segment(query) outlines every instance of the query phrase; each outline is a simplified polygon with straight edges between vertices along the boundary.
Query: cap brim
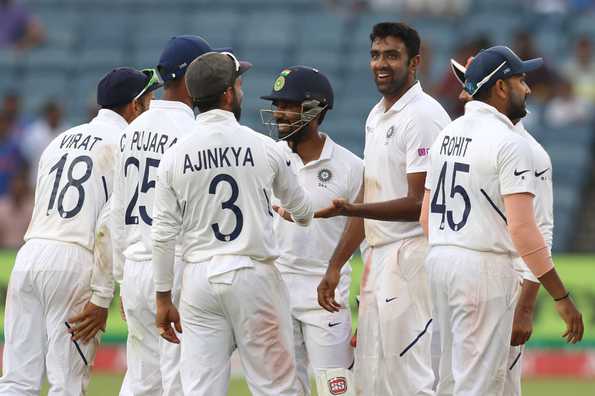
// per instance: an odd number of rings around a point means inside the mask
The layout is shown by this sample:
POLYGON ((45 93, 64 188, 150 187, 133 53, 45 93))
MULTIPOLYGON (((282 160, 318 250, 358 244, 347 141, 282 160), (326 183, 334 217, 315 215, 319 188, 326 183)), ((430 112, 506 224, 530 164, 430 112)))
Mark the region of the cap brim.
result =
POLYGON ((241 75, 247 71, 253 66, 250 62, 244 61, 239 61, 240 67, 239 74, 241 75))
POLYGON ((453 73, 455 77, 459 82, 463 87, 464 85, 466 68, 459 63, 455 60, 454 59, 450 59, 450 66, 453 73))
POLYGON ((523 61, 522 63, 523 67, 522 68, 522 73, 527 73, 535 70, 543 66, 544 63, 543 58, 536 58, 531 60, 523 61))

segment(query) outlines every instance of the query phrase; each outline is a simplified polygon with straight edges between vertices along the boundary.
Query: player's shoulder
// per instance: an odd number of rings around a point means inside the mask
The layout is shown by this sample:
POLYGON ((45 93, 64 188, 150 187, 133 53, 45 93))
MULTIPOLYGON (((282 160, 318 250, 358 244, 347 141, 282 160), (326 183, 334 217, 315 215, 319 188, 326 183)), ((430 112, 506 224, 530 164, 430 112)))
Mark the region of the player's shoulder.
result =
POLYGON ((420 94, 415 97, 410 104, 412 112, 417 115, 441 122, 450 122, 451 118, 450 117, 442 105, 433 97, 424 91, 422 90, 420 94))
POLYGON ((363 167, 363 161, 361 158, 345 147, 337 143, 333 139, 334 149, 333 155, 336 161, 344 163, 347 165, 357 167, 363 167))

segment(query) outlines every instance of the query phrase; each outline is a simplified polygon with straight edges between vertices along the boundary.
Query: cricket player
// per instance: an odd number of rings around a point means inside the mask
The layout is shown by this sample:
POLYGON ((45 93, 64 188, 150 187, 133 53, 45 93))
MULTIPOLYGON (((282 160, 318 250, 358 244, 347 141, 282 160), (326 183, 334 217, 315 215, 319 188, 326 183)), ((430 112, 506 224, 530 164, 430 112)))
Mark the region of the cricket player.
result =
MULTIPOLYGON (((533 325, 533 315, 540 284, 538 279, 528 268, 522 259, 519 257, 514 259, 513 264, 516 271, 522 275, 522 288, 514 313, 510 352, 508 357, 506 378, 504 390, 504 395, 521 396, 521 382, 524 345, 531 336, 533 325)), ((537 225, 551 254, 553 235, 553 211, 552 166, 551 160, 545 149, 526 131, 520 118, 510 120, 515 125, 514 130, 527 139, 533 155, 535 183, 534 209, 537 225)), ((466 68, 451 59, 451 68, 458 81, 464 86, 466 68)), ((465 103, 472 100, 471 96, 463 89, 458 98, 465 103)))
POLYGON ((416 78, 416 70, 420 62, 420 39, 416 30, 405 24, 388 22, 374 25, 371 35, 371 55, 370 66, 378 89, 383 96, 367 117, 365 136, 363 201, 353 203, 339 199, 333 201, 333 207, 316 213, 322 217, 339 215, 352 216, 332 256, 326 273, 318 288, 318 298, 321 306, 334 313, 342 308, 335 298, 335 291, 340 279, 340 269, 363 240, 364 235, 370 247, 361 285, 358 333, 355 363, 355 376, 358 395, 432 395, 434 377, 431 365, 430 343, 431 307, 429 284, 424 264, 427 245, 418 221, 423 194, 423 187, 428 166, 428 150, 441 129, 451 121, 440 104, 424 92, 416 78))
POLYGON ((313 215, 312 203, 298 183, 290 165, 280 153, 271 139, 239 124, 243 94, 241 75, 252 65, 240 62, 230 53, 211 52, 200 56, 189 65, 186 75, 186 83, 194 104, 200 111, 194 128, 189 135, 165 153, 159 166, 153 213, 153 260, 157 305, 156 323, 163 337, 172 342, 179 342, 171 322, 178 333, 184 329, 180 367, 184 395, 226 395, 230 372, 230 355, 238 349, 248 384, 254 395, 303 395, 296 373, 287 288, 273 262, 278 256, 273 233, 273 216, 270 199, 274 193, 298 224, 308 225, 313 215), (172 300, 174 249, 180 231, 183 248, 183 258, 187 263, 184 270, 179 314, 172 300))
POLYGON ((549 249, 535 222, 533 204, 535 192, 534 156, 526 136, 521 136, 512 121, 526 116, 525 102, 530 90, 525 81, 525 74, 541 66, 542 59, 523 61, 507 47, 497 46, 481 52, 475 57, 465 72, 465 90, 474 99, 465 105, 465 115, 443 129, 430 151, 431 166, 426 183, 421 221, 429 236, 430 249, 426 262, 429 270, 434 309, 440 329, 441 354, 437 395, 503 395, 515 308, 521 288, 520 276, 513 267, 513 259, 520 257, 553 297, 558 312, 568 326, 564 336, 572 344, 582 339, 583 325, 581 316, 553 267, 549 249))
MULTIPOLYGON (((337 244, 347 219, 343 217, 316 220, 307 229, 286 220, 276 214, 274 221, 274 232, 280 252, 276 264, 291 294, 290 299, 298 377, 307 395, 310 395, 309 363, 317 377, 324 376, 329 369, 344 369, 322 383, 318 395, 329 394, 327 388, 337 392, 344 389, 350 390, 348 369, 353 365, 353 349, 350 344, 351 334, 351 313, 349 307, 349 289, 351 281, 351 268, 349 264, 342 268, 338 291, 343 308, 338 312, 329 312, 321 308, 316 298, 316 289, 326 270, 332 251, 337 244)), ((278 145, 289 164, 298 176, 295 182, 300 184, 312 199, 314 209, 320 209, 330 206, 333 199, 339 197, 349 201, 355 200, 361 188, 363 176, 363 164, 360 158, 336 143, 326 134, 319 130, 326 114, 333 107, 334 97, 332 87, 326 76, 316 69, 304 66, 295 66, 284 69, 276 78, 271 93, 261 98, 272 101, 273 110, 261 110, 262 115, 272 115, 272 122, 264 123, 278 129, 279 140, 278 145)))
MULTIPOLYGON (((149 109, 129 125, 119 137, 119 158, 115 174, 112 215, 114 237, 115 263, 115 278, 121 285, 121 296, 128 328, 127 349, 127 370, 120 395, 178 395, 182 393, 179 372, 180 346, 162 340, 155 326, 155 293, 151 260, 152 250, 151 231, 154 191, 158 165, 165 151, 178 142, 180 138, 192 130, 194 123, 194 116, 191 99, 186 88, 184 77, 188 65, 201 54, 212 51, 208 43, 201 37, 187 35, 170 38, 162 53, 157 68, 165 84, 163 99, 151 101, 149 109)), ((173 294, 174 304, 178 305, 183 265, 181 251, 177 251, 173 294)))
POLYGON ((85 393, 96 348, 105 327, 108 309, 114 291, 109 242, 109 236, 106 232, 106 204, 111 196, 114 160, 121 131, 142 111, 145 93, 150 86, 147 75, 131 68, 118 68, 107 74, 99 83, 97 89, 97 103, 101 108, 97 116, 90 122, 70 129, 57 136, 44 151, 40 159, 32 219, 25 237, 26 244, 19 250, 9 284, 5 314, 4 374, 0 381, 0 395, 39 395, 45 371, 50 385, 49 395, 79 395, 85 393))

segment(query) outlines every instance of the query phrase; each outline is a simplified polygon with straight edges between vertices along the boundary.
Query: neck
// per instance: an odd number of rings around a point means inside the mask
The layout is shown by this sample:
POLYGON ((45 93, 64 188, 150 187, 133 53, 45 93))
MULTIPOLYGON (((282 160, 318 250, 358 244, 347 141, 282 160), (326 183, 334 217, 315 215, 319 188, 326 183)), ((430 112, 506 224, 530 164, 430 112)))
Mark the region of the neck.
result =
POLYGON ((317 130, 319 129, 314 129, 308 132, 307 136, 304 137, 297 145, 297 155, 301 158, 303 163, 306 164, 312 161, 319 159, 325 143, 326 137, 317 130))
POLYGON ((170 101, 174 101, 181 102, 185 104, 190 107, 192 107, 192 102, 191 98, 187 95, 185 95, 179 94, 177 89, 166 89, 168 90, 164 90, 163 96, 163 100, 170 101))
POLYGON ((411 87, 417 83, 417 80, 414 78, 401 87, 397 92, 388 95, 384 95, 384 100, 385 112, 389 110, 411 87))

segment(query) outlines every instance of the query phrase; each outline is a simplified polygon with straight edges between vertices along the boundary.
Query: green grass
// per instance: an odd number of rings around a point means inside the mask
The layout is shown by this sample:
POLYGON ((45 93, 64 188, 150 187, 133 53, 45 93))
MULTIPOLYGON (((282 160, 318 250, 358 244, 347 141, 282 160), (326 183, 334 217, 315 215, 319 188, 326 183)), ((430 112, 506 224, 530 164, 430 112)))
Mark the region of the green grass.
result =
MULTIPOLYGON (((591 381, 586 381, 567 379, 548 379, 546 380, 527 380, 523 382, 523 396, 558 396, 562 395, 573 396, 591 396, 595 395, 595 380, 591 381)), ((87 395, 90 396, 106 396, 117 395, 122 381, 123 376, 114 374, 103 374, 95 373, 91 380, 87 395)), ((250 394, 246 383, 243 379, 240 378, 231 380, 228 396, 249 396, 250 394)), ((47 394, 47 387, 44 387, 42 394, 47 394)))

